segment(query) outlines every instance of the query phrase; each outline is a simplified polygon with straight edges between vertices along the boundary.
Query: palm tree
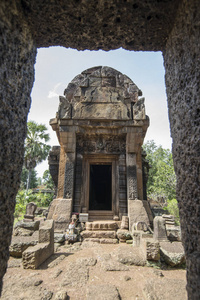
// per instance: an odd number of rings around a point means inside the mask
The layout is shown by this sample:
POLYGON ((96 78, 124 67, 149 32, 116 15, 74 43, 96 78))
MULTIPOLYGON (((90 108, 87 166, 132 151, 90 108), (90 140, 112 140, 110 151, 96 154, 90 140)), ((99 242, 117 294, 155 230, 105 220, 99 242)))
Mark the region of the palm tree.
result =
POLYGON ((46 133, 47 128, 45 125, 41 124, 37 124, 37 123, 33 121, 29 121, 27 124, 27 134, 25 142, 25 151, 24 160, 25 166, 29 171, 27 183, 27 189, 28 189, 30 185, 30 181, 31 171, 40 163, 47 158, 51 146, 47 145, 46 142, 48 142, 50 138, 48 133, 46 133))

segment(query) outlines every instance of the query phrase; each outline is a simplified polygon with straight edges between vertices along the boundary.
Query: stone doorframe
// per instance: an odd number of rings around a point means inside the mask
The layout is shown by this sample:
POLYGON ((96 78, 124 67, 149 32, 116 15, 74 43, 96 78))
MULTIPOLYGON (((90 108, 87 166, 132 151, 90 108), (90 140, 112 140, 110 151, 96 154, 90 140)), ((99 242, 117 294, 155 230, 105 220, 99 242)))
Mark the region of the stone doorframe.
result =
POLYGON ((119 216, 119 155, 105 155, 99 154, 98 156, 96 155, 84 155, 83 160, 83 169, 82 178, 83 178, 81 203, 82 211, 84 208, 84 211, 88 213, 89 211, 89 195, 90 173, 90 165, 92 164, 103 165, 107 164, 112 165, 112 207, 113 215, 115 215, 119 216))

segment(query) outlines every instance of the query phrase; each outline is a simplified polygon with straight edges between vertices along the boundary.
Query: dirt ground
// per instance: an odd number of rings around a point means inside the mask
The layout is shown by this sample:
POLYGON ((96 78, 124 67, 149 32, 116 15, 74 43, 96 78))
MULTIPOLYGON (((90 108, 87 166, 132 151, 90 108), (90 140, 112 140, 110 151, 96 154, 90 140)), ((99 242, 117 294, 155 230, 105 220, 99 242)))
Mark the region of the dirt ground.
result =
POLYGON ((10 258, 6 275, 5 275, 2 295, 1 300, 25 300, 29 299, 36 300, 44 299, 61 300, 67 299, 74 300, 112 300, 118 299, 129 300, 172 300, 183 300, 187 299, 186 290, 186 271, 182 269, 171 269, 163 270, 145 266, 139 266, 131 265, 131 260, 124 261, 123 256, 131 257, 134 253, 134 249, 131 245, 123 244, 109 245, 85 243, 76 243, 73 245, 64 245, 57 248, 55 254, 45 262, 36 270, 26 270, 22 268, 21 259, 10 258))

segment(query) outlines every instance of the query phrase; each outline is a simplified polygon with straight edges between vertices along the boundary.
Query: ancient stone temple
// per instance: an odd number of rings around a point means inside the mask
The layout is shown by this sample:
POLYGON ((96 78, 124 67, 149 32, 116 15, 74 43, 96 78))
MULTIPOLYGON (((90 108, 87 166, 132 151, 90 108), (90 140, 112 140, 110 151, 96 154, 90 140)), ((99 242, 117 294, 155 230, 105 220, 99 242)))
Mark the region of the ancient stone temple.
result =
POLYGON ((129 216, 129 226, 138 221, 144 221, 149 224, 151 220, 149 206, 145 195, 144 186, 145 178, 143 174, 142 151, 141 147, 149 124, 149 118, 145 114, 144 98, 139 97, 143 94, 130 78, 114 69, 107 67, 95 67, 86 70, 73 79, 64 92, 64 97, 60 96, 60 102, 56 118, 50 120, 50 124, 57 135, 61 147, 54 147, 49 156, 50 171, 57 186, 57 197, 51 204, 48 219, 54 218, 56 229, 62 229, 66 227, 70 220, 72 213, 84 213, 88 214, 89 221, 120 219, 124 216, 129 216))

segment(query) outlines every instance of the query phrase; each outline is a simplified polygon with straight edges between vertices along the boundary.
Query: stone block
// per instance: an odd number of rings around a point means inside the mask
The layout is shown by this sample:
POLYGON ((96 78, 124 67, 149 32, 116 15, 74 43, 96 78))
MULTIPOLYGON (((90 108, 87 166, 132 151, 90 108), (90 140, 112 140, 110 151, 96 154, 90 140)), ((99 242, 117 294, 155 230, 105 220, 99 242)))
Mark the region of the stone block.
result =
POLYGON ((120 241, 121 242, 126 242, 126 240, 128 240, 132 239, 132 237, 129 231, 124 229, 125 230, 119 229, 117 231, 117 237, 120 241))
POLYGON ((39 220, 35 220, 35 221, 28 222, 20 221, 15 224, 14 229, 19 228, 24 228, 26 229, 35 231, 39 229, 40 220, 39 222, 39 220))
POLYGON ((121 227, 121 229, 129 229, 129 217, 127 216, 122 216, 121 227))
POLYGON ((22 257, 23 268, 26 269, 36 269, 48 258, 53 254, 52 247, 50 244, 46 243, 40 243, 33 247, 30 247, 23 252, 22 257))
POLYGON ((168 239, 172 242, 175 241, 179 241, 180 243, 181 239, 181 231, 179 226, 170 226, 172 227, 166 226, 166 230, 168 239))
POLYGON ((100 243, 100 239, 98 238, 87 238, 83 240, 85 241, 83 242, 89 242, 100 243))
MULTIPOLYGON (((98 223, 94 223, 92 227, 92 230, 99 230, 100 228, 100 224, 98 223)), ((102 227, 101 228, 102 230, 102 227)))
POLYGON ((51 243, 51 245, 54 241, 54 224, 53 220, 48 220, 43 223, 43 224, 39 229, 39 243, 51 243))
POLYGON ((79 216, 79 221, 82 222, 88 222, 88 213, 80 213, 79 216))
POLYGON ((31 236, 34 232, 34 230, 32 230, 24 228, 22 228, 18 227, 13 230, 13 235, 16 236, 31 236))
MULTIPOLYGON (((108 225, 108 230, 117 230, 118 228, 118 224, 115 222, 109 222, 107 223, 108 225)), ((106 228, 105 227, 105 229, 106 229, 106 228)))
POLYGON ((81 232, 81 236, 85 239, 86 238, 106 238, 115 239, 116 237, 116 231, 90 231, 84 230, 86 231, 81 232))
POLYGON ((16 236, 30 236, 36 231, 39 229, 40 221, 37 220, 37 221, 28 222, 20 221, 15 224, 13 231, 13 235, 16 236))
POLYGON ((102 223, 102 225, 100 222, 99 227, 100 230, 104 230, 108 229, 108 224, 104 223, 106 224, 102 223))
POLYGON ((142 250, 145 255, 147 260, 158 261, 160 258, 160 249, 159 242, 154 241, 153 238, 151 241, 150 239, 146 240, 142 239, 141 242, 140 246, 142 250))
POLYGON ((65 234, 61 233, 54 233, 54 243, 63 243, 65 240, 65 234))
POLYGON ((86 222, 85 227, 86 225, 86 230, 92 230, 92 222, 86 222))
POLYGON ((48 213, 47 220, 53 219, 54 221, 54 226, 55 230, 61 230, 65 231, 71 221, 72 205, 72 199, 67 199, 59 198, 53 200, 48 213))
POLYGON ((172 267, 179 266, 184 263, 185 263, 185 256, 184 249, 181 242, 160 242, 160 249, 161 255, 165 262, 172 267))
POLYGON ((101 238, 100 240, 100 244, 118 244, 118 239, 106 238, 101 238))
POLYGON ((117 230, 118 228, 118 222, 114 221, 95 221, 93 222, 86 222, 86 230, 101 231, 104 230, 111 230, 109 231, 117 230))
POLYGON ((153 236, 155 240, 162 241, 166 241, 168 240, 166 231, 165 222, 164 218, 163 218, 160 216, 156 216, 154 219, 154 231, 153 236))
POLYGON ((14 257, 20 258, 22 257, 22 253, 29 247, 31 246, 35 246, 38 242, 37 240, 30 240, 24 241, 25 240, 21 241, 13 241, 10 246, 9 249, 10 255, 14 257))
POLYGON ((130 240, 126 240, 126 244, 132 245, 133 244, 133 240, 132 239, 130 240))
POLYGON ((133 223, 141 222, 145 222, 148 226, 150 225, 149 222, 148 214, 147 213, 142 200, 128 200, 128 208, 129 224, 129 228, 132 228, 133 223))
POLYGON ((40 264, 41 264, 54 253, 54 224, 53 220, 47 220, 39 229, 39 243, 36 245, 25 250, 22 254, 22 263, 24 268, 27 269, 34 269, 38 268, 40 264))

